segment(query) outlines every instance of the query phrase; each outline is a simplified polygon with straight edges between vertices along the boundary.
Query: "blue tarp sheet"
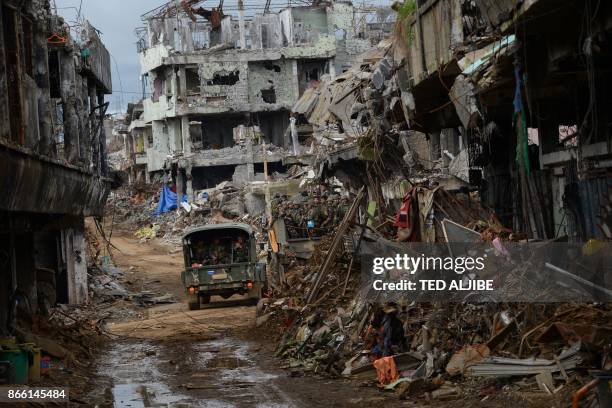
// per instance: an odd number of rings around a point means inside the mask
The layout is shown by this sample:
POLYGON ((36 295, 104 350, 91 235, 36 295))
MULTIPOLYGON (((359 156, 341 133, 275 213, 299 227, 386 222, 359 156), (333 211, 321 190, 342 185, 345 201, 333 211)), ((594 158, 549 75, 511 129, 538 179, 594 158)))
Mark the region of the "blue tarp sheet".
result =
MULTIPOLYGON (((164 186, 160 194, 159 203, 154 215, 158 215, 175 209, 177 208, 177 194, 172 191, 168 186, 164 186)), ((182 202, 187 202, 187 195, 183 195, 182 202)))

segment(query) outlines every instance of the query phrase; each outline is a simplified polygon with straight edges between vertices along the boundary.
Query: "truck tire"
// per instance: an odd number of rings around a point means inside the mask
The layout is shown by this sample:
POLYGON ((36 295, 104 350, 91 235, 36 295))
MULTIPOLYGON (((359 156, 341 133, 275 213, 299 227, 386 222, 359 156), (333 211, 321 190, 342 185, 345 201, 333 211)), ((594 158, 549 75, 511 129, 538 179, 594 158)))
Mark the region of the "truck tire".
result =
POLYGON ((255 282, 252 289, 248 291, 248 297, 256 304, 259 300, 259 299, 263 297, 263 284, 260 282, 255 282))
POLYGON ((196 295, 189 295, 188 298, 187 303, 188 301, 188 306, 189 310, 199 310, 200 308, 200 300, 198 296, 196 295))
POLYGON ((206 304, 210 303, 211 297, 210 295, 202 295, 200 298, 200 303, 202 304, 206 304))

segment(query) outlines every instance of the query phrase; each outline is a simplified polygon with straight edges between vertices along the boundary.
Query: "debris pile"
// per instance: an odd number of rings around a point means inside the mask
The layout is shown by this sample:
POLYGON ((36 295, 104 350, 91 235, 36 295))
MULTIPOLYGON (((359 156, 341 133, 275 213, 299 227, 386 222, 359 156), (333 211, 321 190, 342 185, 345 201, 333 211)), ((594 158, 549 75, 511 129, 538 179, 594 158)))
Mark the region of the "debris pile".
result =
POLYGON ((430 143, 424 135, 407 129, 392 61, 386 57, 390 44, 381 44, 363 63, 333 80, 324 77, 317 87, 307 90, 294 108, 300 127, 300 145, 310 145, 308 152, 300 146, 297 156, 302 162, 301 173, 313 171, 321 185, 336 183, 341 186, 337 199, 331 192, 324 196, 307 191, 301 196, 276 196, 272 201, 270 277, 274 278, 274 297, 259 302, 257 324, 263 331, 277 333, 277 355, 285 360, 293 376, 308 372, 335 377, 343 376, 394 391, 399 399, 415 398, 443 400, 464 399, 494 400, 501 391, 532 393, 534 399, 547 396, 565 399, 596 375, 589 370, 611 370, 610 304, 487 303, 466 297, 458 302, 379 301, 366 296, 359 274, 364 253, 402 248, 409 243, 479 243, 495 249, 503 262, 504 243, 526 241, 527 235, 509 229, 483 201, 480 188, 470 184, 470 166, 466 149, 455 155, 445 151, 441 157, 431 157, 430 143), (297 245, 306 239, 315 246, 303 257, 297 245), (345 205, 341 212, 330 211, 339 198, 345 205), (332 228, 312 229, 329 221, 332 228))

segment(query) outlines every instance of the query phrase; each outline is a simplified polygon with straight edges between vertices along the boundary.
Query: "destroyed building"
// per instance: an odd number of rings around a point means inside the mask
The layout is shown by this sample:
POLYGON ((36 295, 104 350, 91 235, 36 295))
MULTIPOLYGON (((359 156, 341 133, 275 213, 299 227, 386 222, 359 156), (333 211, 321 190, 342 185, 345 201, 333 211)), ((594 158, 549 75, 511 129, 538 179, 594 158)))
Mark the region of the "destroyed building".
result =
POLYGON ((528 238, 549 239, 567 236, 571 242, 610 238, 610 184, 611 134, 606 119, 610 84, 604 73, 609 67, 609 43, 611 10, 608 6, 563 0, 552 12, 547 1, 514 2, 421 0, 405 2, 398 7, 398 21, 392 41, 379 44, 378 61, 370 70, 356 67, 333 80, 323 81, 315 91, 303 95, 293 109, 302 120, 312 126, 322 167, 329 170, 353 171, 355 181, 364 180, 365 172, 355 172, 355 163, 372 169, 382 162, 380 198, 400 200, 410 187, 409 183, 400 184, 407 174, 418 180, 424 173, 399 171, 400 167, 419 168, 456 177, 480 195, 483 204, 492 209, 503 225, 528 238), (400 153, 398 166, 385 165, 394 162, 384 155, 392 150, 393 142, 400 153), (557 36, 558 20, 580 19, 557 36))
POLYGON ((142 102, 137 103, 129 103, 124 123, 122 134, 124 139, 123 144, 125 159, 125 164, 123 168, 128 174, 128 182, 131 183, 138 181, 145 182, 150 182, 149 174, 147 170, 147 156, 145 146, 151 145, 152 132, 151 125, 144 122, 143 117, 144 112, 142 102))
POLYGON ((103 121, 107 106, 105 95, 111 92, 110 56, 94 27, 88 21, 78 21, 76 39, 70 35, 69 28, 61 18, 51 12, 48 0, 15 1, 3 0, 0 4, 0 167, 0 181, 3 193, 0 199, 0 299, 5 300, 0 307, 0 334, 15 317, 15 308, 29 315, 56 303, 79 303, 87 300, 88 292, 85 252, 84 216, 101 215, 110 187, 106 162, 106 145, 103 121))
POLYGON ((405 3, 407 14, 398 28, 394 50, 395 65, 403 67, 396 72, 403 106, 409 128, 427 134, 434 158, 449 162, 454 155, 463 154, 470 183, 478 186, 484 203, 493 208, 503 224, 532 238, 549 239, 567 235, 570 240, 584 242, 591 238, 610 239, 609 214, 611 133, 608 125, 610 82, 605 74, 610 65, 612 7, 607 2, 566 0, 557 2, 535 1, 522 2, 477 0, 449 1, 418 1, 405 3))
POLYGON ((194 191, 214 186, 220 181, 235 178, 245 181, 253 180, 256 173, 263 173, 264 162, 271 171, 281 168, 283 158, 292 147, 291 109, 302 93, 326 75, 334 77, 350 67, 359 55, 392 29, 389 14, 375 24, 367 17, 372 11, 358 9, 349 2, 336 1, 318 5, 285 8, 275 13, 267 7, 263 14, 253 14, 239 1, 236 15, 225 14, 222 7, 207 10, 192 2, 182 1, 180 8, 175 1, 143 15, 146 27, 137 31, 142 73, 150 89, 150 96, 143 100, 144 122, 151 127, 151 143, 147 143, 147 170, 151 175, 172 168, 179 180, 177 188, 185 191, 191 201, 194 191))

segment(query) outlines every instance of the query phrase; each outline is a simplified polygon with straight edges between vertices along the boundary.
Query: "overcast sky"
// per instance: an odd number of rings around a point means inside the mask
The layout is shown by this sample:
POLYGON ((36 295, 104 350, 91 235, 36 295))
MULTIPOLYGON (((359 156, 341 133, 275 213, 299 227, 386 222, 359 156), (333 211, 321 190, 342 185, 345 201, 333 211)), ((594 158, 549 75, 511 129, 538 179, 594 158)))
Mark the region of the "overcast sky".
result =
MULTIPOLYGON (((164 0, 82 0, 81 15, 102 33, 101 38, 111 55, 113 90, 113 95, 106 98, 111 102, 109 109, 110 112, 125 111, 127 103, 139 100, 142 95, 142 88, 139 75, 139 62, 135 42, 134 28, 144 25, 139 17, 145 12, 163 4, 164 0)), ((71 25, 75 20, 81 0, 50 0, 56 4, 60 15, 64 16, 71 25)))
MULTIPOLYGON (((144 25, 140 18, 143 14, 167 2, 163 0, 51 0, 51 4, 57 6, 59 14, 63 16, 69 24, 73 24, 76 20, 78 9, 82 8, 80 14, 102 33, 101 38, 111 55, 113 88, 113 95, 106 98, 111 102, 109 112, 125 111, 127 103, 139 100, 142 96, 142 87, 139 74, 139 61, 135 43, 136 39, 133 29, 144 25)), ((248 10, 247 15, 260 10, 266 0, 244 0, 245 6, 248 10)), ((230 11, 235 9, 237 0, 224 0, 226 13, 234 14, 230 11)), ((389 4, 390 0, 369 0, 366 4, 389 4)), ((213 7, 218 4, 217 0, 204 3, 204 7, 213 7)), ((272 0, 273 5, 286 4, 286 0, 272 0)), ((354 4, 362 4, 362 1, 355 1, 354 4)))

